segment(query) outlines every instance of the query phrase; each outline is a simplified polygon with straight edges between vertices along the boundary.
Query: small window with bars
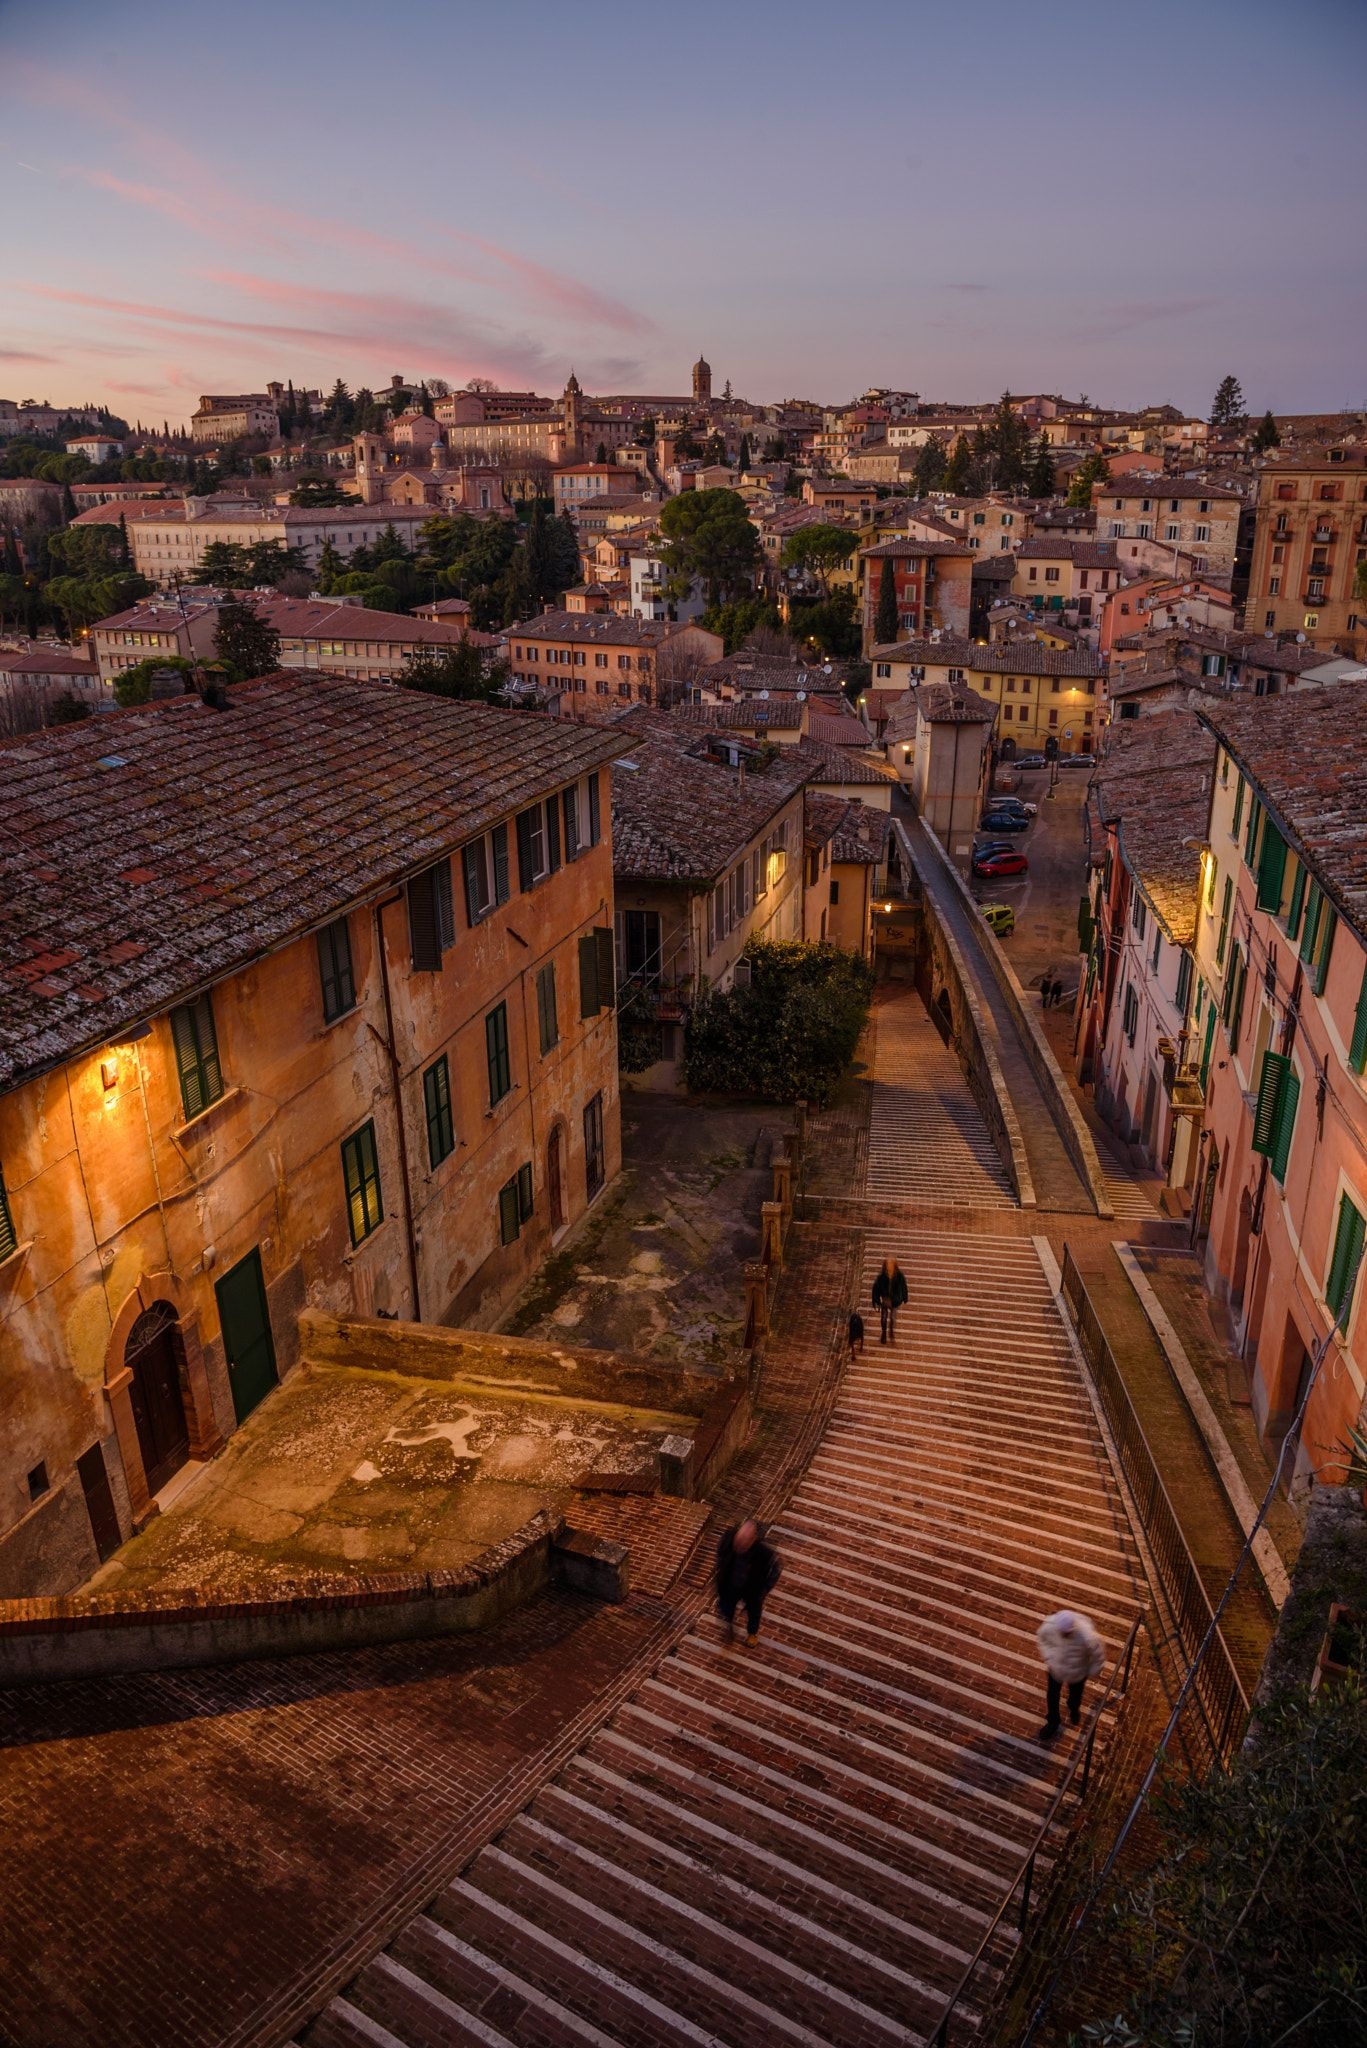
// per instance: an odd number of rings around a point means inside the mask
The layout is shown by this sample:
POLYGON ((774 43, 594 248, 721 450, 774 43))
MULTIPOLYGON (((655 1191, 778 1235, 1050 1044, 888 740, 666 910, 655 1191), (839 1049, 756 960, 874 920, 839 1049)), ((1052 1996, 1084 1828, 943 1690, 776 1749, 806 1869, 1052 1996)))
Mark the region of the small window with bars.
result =
POLYGON ((324 1019, 329 1025, 355 1007, 356 999, 348 921, 342 917, 317 933, 317 945, 324 1019))
POLYGON ((190 1121, 223 1095, 224 1089, 211 997, 207 991, 192 1003, 180 1006, 170 1013, 170 1024, 185 1118, 190 1121))
POLYGON ((448 1058, 443 1053, 424 1073, 423 1080, 425 1117, 430 1167, 434 1169, 451 1154, 455 1145, 448 1058))
POLYGON ((374 1122, 368 1122, 342 1142, 341 1151, 350 1235, 353 1246, 358 1245, 374 1231, 383 1219, 383 1211, 374 1122))

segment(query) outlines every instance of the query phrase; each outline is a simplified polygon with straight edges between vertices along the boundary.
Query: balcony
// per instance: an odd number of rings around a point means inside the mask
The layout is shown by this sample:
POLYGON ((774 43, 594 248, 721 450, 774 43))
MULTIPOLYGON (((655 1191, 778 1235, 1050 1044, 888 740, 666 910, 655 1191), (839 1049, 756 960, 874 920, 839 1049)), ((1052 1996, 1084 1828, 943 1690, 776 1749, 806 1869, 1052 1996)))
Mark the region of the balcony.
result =
POLYGON ((1331 525, 1321 523, 1314 528, 1311 537, 1313 542, 1317 544, 1327 544, 1335 538, 1335 530, 1331 525))

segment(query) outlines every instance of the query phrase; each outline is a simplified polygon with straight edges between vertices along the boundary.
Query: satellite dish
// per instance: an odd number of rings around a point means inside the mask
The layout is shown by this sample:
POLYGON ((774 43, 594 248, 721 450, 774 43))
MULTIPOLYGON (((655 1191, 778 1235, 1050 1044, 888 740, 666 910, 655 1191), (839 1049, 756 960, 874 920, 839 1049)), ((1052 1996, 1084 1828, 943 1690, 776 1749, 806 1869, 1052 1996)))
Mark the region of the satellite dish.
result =
POLYGON ((1296 640, 1297 644, 1304 644, 1306 640, 1306 634, 1302 631, 1298 631, 1296 635, 1296 640))

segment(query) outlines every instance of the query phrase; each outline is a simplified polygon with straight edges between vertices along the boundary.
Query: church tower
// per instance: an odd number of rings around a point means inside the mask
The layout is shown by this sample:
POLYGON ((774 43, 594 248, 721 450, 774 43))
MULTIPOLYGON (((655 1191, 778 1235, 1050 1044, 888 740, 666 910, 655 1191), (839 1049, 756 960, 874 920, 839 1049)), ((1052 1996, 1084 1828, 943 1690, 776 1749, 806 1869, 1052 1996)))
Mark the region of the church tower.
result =
POLYGON ((706 359, 700 356, 692 371, 692 388, 694 401, 701 405, 710 405, 712 398, 711 369, 706 359))
POLYGON ((379 434, 364 432, 354 437, 354 467, 361 500, 365 503, 381 502, 384 496, 385 442, 379 434))
POLYGON ((564 444, 562 460, 568 463, 578 462, 582 456, 582 391, 573 369, 563 393, 562 408, 562 425, 564 444))

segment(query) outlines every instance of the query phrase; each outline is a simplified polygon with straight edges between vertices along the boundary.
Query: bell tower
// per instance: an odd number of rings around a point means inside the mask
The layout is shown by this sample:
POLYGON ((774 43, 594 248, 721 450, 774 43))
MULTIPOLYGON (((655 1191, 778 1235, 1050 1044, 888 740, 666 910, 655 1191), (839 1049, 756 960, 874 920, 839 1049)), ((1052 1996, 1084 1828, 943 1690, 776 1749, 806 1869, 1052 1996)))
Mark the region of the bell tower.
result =
POLYGON ((710 405, 712 398, 711 367, 701 355, 692 369, 692 391, 695 402, 701 405, 710 405))
POLYGON ((572 463, 580 460, 582 453, 582 391, 575 373, 571 370, 562 400, 562 423, 564 443, 563 461, 572 463))
POLYGON ((366 503, 381 502, 384 493, 383 472, 385 465, 385 444, 381 435, 365 431, 354 438, 354 466, 361 500, 366 503))

